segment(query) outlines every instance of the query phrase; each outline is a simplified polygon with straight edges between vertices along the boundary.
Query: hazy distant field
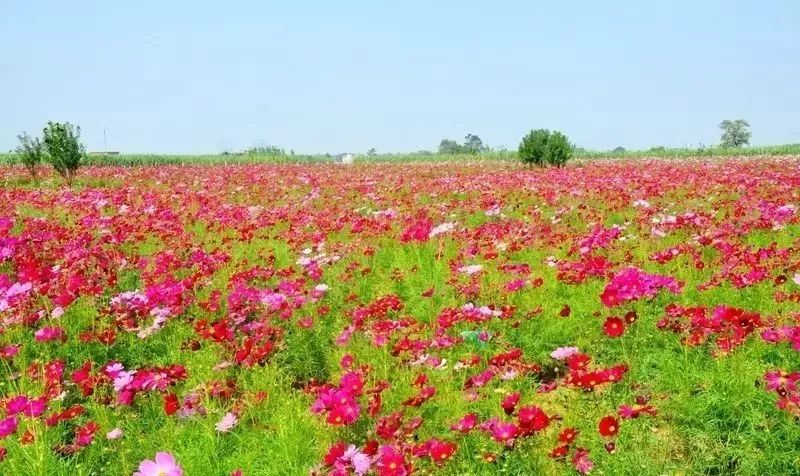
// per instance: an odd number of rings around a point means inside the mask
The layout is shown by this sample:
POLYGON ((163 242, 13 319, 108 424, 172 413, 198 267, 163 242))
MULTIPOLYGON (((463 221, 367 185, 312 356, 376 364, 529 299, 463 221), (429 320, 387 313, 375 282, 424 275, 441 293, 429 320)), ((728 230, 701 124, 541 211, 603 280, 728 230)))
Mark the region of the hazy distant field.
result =
MULTIPOLYGON (((327 163, 336 161, 333 156, 293 154, 289 155, 240 154, 175 155, 161 154, 123 154, 106 156, 93 155, 86 158, 85 165, 118 165, 122 166, 137 165, 233 164, 282 163, 327 163)), ((731 149, 717 147, 699 148, 680 148, 621 152, 576 150, 574 158, 581 159, 604 158, 674 158, 771 156, 800 155, 800 144, 788 144, 778 146, 746 147, 731 149)), ((464 154, 418 153, 381 154, 371 155, 361 154, 356 157, 356 162, 424 162, 492 160, 518 161, 516 151, 495 151, 478 155, 464 154)), ((16 154, 0 154, 0 165, 18 163, 16 154)))

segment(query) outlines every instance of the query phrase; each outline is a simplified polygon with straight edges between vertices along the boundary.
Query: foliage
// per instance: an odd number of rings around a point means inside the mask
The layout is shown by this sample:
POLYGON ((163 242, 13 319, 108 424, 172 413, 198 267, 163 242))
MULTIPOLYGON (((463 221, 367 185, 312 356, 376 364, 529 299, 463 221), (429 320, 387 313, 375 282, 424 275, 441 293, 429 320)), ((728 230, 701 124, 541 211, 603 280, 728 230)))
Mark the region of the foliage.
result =
POLYGON ((442 139, 439 145, 438 150, 439 154, 444 154, 449 155, 465 153, 463 147, 454 140, 448 139, 442 139))
POLYGON ((251 147, 247 150, 247 154, 252 155, 274 156, 278 156, 282 157, 287 155, 284 149, 280 148, 276 146, 255 146, 251 147))
POLYGON ((525 164, 544 166, 545 154, 550 136, 550 131, 546 129, 537 129, 532 131, 522 139, 518 150, 519 156, 525 164))
POLYGON ((68 122, 64 123, 60 123, 49 121, 43 132, 43 140, 48 159, 56 171, 67 181, 68 185, 72 185, 74 177, 85 156, 85 151, 84 147, 80 142, 80 127, 74 127, 68 122))
POLYGON ((720 123, 719 127, 723 132, 721 138, 721 146, 725 148, 736 148, 748 145, 752 136, 749 123, 743 119, 737 119, 735 120, 725 120, 720 123))
POLYGON ((572 158, 573 154, 572 146, 566 136, 562 133, 558 131, 555 131, 550 134, 544 156, 544 162, 549 165, 560 167, 564 166, 568 160, 572 158))
POLYGON ((518 150, 519 156, 524 163, 534 165, 551 165, 559 167, 563 166, 574 154, 573 147, 564 134, 558 131, 551 132, 546 129, 531 130, 532 131, 522 139, 518 150))
POLYGON ((479 136, 470 133, 465 136, 465 142, 462 147, 464 152, 477 155, 484 152, 488 150, 488 147, 484 145, 482 141, 479 136))
POLYGON ((626 152, 626 149, 620 145, 612 150, 612 154, 613 153, 617 154, 626 152))
POLYGON ((18 135, 19 145, 16 149, 16 152, 19 156, 22 163, 29 172, 33 180, 37 181, 37 166, 41 163, 44 156, 44 148, 41 140, 37 137, 31 137, 25 131, 20 135, 18 135))

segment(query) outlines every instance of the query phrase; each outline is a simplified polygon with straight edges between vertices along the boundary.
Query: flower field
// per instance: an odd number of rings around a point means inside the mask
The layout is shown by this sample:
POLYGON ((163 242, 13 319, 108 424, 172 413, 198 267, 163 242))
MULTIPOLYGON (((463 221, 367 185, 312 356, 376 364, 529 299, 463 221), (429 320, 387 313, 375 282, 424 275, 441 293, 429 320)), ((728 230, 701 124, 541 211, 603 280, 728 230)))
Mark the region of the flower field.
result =
POLYGON ((0 474, 83 475, 515 475, 548 474, 729 475, 800 474, 800 161, 791 157, 741 159, 596 161, 558 169, 529 169, 507 162, 418 164, 89 167, 70 190, 51 177, 37 187, 27 182, 23 168, 0 167, 0 296, 0 474))

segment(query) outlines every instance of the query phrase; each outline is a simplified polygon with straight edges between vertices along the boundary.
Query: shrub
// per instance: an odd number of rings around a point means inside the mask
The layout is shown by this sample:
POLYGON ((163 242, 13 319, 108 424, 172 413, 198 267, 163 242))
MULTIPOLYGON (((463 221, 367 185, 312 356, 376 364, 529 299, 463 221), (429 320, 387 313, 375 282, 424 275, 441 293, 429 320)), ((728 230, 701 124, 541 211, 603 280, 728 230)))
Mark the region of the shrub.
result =
POLYGON ((85 150, 83 146, 80 142, 80 126, 74 128, 69 122, 63 123, 49 122, 43 131, 44 139, 44 144, 48 155, 48 159, 55 169, 66 181, 68 185, 72 185, 73 178, 85 155, 85 150))
POLYGON ((559 167, 563 166, 573 155, 573 148, 566 136, 562 133, 558 131, 551 132, 545 129, 533 130, 522 139, 519 148, 519 155, 524 163, 536 165, 551 165, 559 167))
POLYGON ((16 152, 20 157, 23 164, 28 170, 35 182, 37 179, 36 167, 40 164, 44 155, 44 150, 43 145, 38 137, 31 137, 26 133, 25 132, 17 137, 20 143, 16 150, 16 152))
POLYGON ((544 158, 544 162, 549 165, 553 165, 557 167, 562 167, 573 155, 572 147, 567 138, 564 134, 558 131, 554 131, 550 136, 547 142, 547 146, 545 150, 544 158))
POLYGON ((544 165, 544 157, 550 135, 550 131, 542 128, 537 130, 533 130, 523 138, 519 146, 519 155, 524 163, 534 165, 544 165))

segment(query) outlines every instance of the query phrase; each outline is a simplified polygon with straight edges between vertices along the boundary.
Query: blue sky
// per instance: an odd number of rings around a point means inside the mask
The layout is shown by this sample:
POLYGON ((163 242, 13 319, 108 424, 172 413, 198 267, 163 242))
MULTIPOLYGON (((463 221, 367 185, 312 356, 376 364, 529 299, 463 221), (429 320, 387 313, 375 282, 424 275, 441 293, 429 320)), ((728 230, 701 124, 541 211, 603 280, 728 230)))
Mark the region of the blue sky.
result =
POLYGON ((800 1, 770 1, 500 1, 306 2, 238 1, 44 1, 0 0, 0 151, 14 147, 19 131, 38 132, 48 119, 79 123, 88 150, 103 150, 103 125, 107 128, 109 149, 127 152, 211 153, 269 143, 301 152, 362 152, 374 146, 381 152, 435 149, 442 137, 461 139, 470 131, 491 145, 513 148, 530 128, 562 129, 577 145, 597 149, 710 144, 719 140, 717 125, 724 118, 746 118, 751 122, 754 144, 800 142, 800 1))

